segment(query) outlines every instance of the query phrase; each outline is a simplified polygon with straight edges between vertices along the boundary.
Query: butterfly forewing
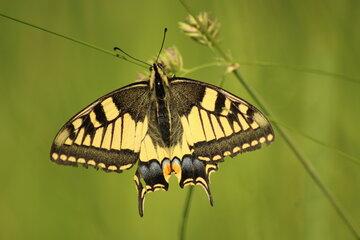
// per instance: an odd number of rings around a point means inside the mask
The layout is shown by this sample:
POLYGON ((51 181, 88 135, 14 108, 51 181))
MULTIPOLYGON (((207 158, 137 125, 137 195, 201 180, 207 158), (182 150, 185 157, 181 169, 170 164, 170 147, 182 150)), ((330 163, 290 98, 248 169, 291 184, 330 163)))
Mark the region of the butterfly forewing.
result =
POLYGON ((87 166, 89 165, 106 170, 120 172, 131 167, 138 160, 141 142, 148 128, 147 112, 149 107, 149 89, 148 82, 141 82, 126 86, 102 97, 84 109, 64 125, 55 138, 51 150, 51 160, 59 164, 70 165, 76 165, 81 164, 87 166))
POLYGON ((200 160, 211 161, 218 161, 227 156, 234 156, 240 153, 253 150, 260 148, 263 143, 267 144, 274 140, 274 134, 271 125, 262 113, 253 106, 244 100, 239 98, 220 88, 212 85, 197 81, 183 78, 174 78, 170 83, 174 107, 182 121, 182 127, 189 146, 193 151, 194 155, 200 160))

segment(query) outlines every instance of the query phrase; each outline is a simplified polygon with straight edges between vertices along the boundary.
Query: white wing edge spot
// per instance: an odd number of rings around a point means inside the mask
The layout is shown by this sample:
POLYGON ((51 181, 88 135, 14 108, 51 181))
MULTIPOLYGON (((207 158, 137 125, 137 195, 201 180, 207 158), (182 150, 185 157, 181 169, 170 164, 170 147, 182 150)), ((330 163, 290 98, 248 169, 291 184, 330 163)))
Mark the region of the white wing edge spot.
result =
POLYGON ((246 143, 245 142, 242 146, 242 149, 246 149, 246 148, 250 147, 250 144, 246 143))
MULTIPOLYGON (((250 142, 252 143, 244 143, 241 147, 237 146, 233 148, 232 153, 235 154, 241 151, 242 148, 244 150, 252 146, 255 146, 260 143, 261 144, 266 142, 266 138, 264 137, 262 137, 258 140, 255 139, 250 142)), ((203 156, 198 156, 197 158, 200 160, 205 161, 210 161, 211 159, 209 157, 203 156)), ((222 158, 220 155, 217 155, 213 156, 212 160, 219 160, 222 158)), ((224 157, 230 156, 231 154, 231 152, 229 151, 225 151, 223 154, 224 157)), ((269 141, 273 140, 273 136, 274 135, 270 134, 267 136, 267 140, 269 141)))
MULTIPOLYGON (((76 159, 76 157, 72 156, 68 156, 64 154, 61 154, 59 157, 59 154, 54 152, 53 154, 52 152, 52 159, 54 160, 58 160, 59 158, 63 161, 67 161, 75 163, 77 162, 77 163, 90 165, 95 167, 97 164, 97 167, 104 169, 107 168, 108 170, 115 171, 118 169, 115 165, 111 165, 107 167, 104 163, 100 163, 96 164, 97 163, 93 160, 88 160, 88 161, 83 158, 80 158, 76 159)), ((128 169, 134 164, 126 164, 128 165, 121 166, 119 169, 122 170, 128 169)))
POLYGON ((114 171, 118 169, 117 168, 115 165, 110 165, 109 167, 108 165, 108 170, 114 171))
POLYGON ((87 161, 83 158, 79 158, 77 161, 78 163, 85 164, 86 162, 87 161))
POLYGON ((96 164, 97 163, 93 160, 90 160, 86 163, 89 165, 95 166, 96 164))
POLYGON ((131 166, 132 168, 133 163, 132 165, 131 163, 126 165, 120 166, 119 170, 120 169, 121 170, 125 170, 130 168, 131 166))
POLYGON ((52 153, 52 158, 53 160, 57 160, 59 157, 60 156, 56 153, 52 153))
POLYGON ((219 155, 215 155, 213 158, 213 160, 220 160, 222 157, 219 155))
POLYGON ((100 168, 104 169, 106 167, 104 163, 99 163, 97 166, 100 168))

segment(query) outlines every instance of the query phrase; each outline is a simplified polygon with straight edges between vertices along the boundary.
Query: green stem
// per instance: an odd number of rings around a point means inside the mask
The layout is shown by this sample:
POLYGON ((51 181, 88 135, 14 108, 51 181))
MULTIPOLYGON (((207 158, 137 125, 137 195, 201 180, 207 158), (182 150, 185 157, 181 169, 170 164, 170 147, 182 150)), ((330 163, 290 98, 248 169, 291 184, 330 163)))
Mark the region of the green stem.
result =
POLYGON ((282 122, 276 121, 272 119, 270 119, 271 122, 276 123, 289 130, 299 135, 316 143, 345 157, 345 159, 347 159, 360 166, 360 159, 345 152, 338 148, 334 146, 330 146, 330 145, 323 142, 305 133, 295 129, 282 122))
POLYGON ((188 222, 188 217, 190 209, 191 200, 193 191, 193 186, 190 186, 190 187, 188 190, 184 206, 182 217, 181 226, 180 224, 179 238, 180 240, 184 240, 185 238, 187 222, 188 222))
MULTIPOLYGON (((341 205, 330 191, 323 182, 313 165, 306 159, 304 155, 296 146, 293 142, 289 135, 276 123, 274 123, 274 127, 276 128, 278 132, 283 138, 285 142, 300 162, 308 174, 331 204, 339 216, 344 222, 356 239, 360 239, 360 233, 355 224, 350 217, 345 211, 341 205)), ((259 96, 256 93, 244 79, 241 75, 237 69, 232 72, 236 78, 254 100, 257 105, 261 108, 266 115, 270 116, 274 119, 274 115, 270 112, 269 108, 261 101, 259 96)), ((227 62, 230 64, 233 63, 231 58, 227 55, 225 53, 215 40, 205 31, 200 27, 199 31, 200 30, 212 44, 212 48, 227 62)), ((188 12, 191 16, 192 15, 197 22, 199 26, 202 26, 189 7, 185 3, 183 0, 179 0, 180 2, 188 12)))
MULTIPOLYGON (((253 66, 267 68, 265 67, 275 68, 288 69, 286 70, 297 71, 303 73, 313 74, 330 77, 336 79, 340 79, 357 84, 360 84, 360 79, 342 74, 316 69, 314 69, 302 66, 296 66, 278 63, 273 62, 255 61, 238 61, 237 63, 241 66, 253 66)), ((224 62, 210 62, 212 63, 208 63, 189 69, 184 69, 181 74, 184 76, 188 75, 196 71, 211 67, 226 66, 228 66, 228 63, 224 62)))
POLYGON ((351 218, 340 203, 326 186, 323 182, 316 170, 311 162, 307 161, 305 157, 301 151, 297 149, 295 145, 288 134, 286 134, 275 122, 274 125, 289 147, 293 152, 312 179, 322 192, 331 204, 339 216, 344 222, 347 226, 356 239, 360 239, 360 235, 355 224, 351 219, 351 218))
POLYGON ((196 71, 207 68, 217 66, 227 66, 227 64, 219 62, 211 62, 213 63, 209 63, 197 66, 193 68, 189 69, 186 70, 186 69, 182 71, 181 75, 184 76, 188 75, 196 71))
POLYGON ((47 29, 27 22, 26 21, 11 17, 0 12, 0 16, 8 19, 31 27, 36 29, 47 33, 70 41, 90 48, 95 50, 106 54, 111 55, 120 59, 130 62, 139 66, 144 67, 144 66, 136 62, 130 60, 124 56, 118 55, 116 52, 107 50, 96 46, 91 44, 77 39, 72 37, 67 36, 47 29))
POLYGON ((262 67, 280 68, 285 69, 307 73, 313 74, 322 75, 338 79, 342 79, 350 82, 360 84, 360 79, 358 78, 352 77, 342 74, 316 69, 314 69, 302 66, 296 66, 278 63, 260 61, 248 62, 249 61, 240 62, 242 61, 238 62, 240 66, 244 65, 262 67))

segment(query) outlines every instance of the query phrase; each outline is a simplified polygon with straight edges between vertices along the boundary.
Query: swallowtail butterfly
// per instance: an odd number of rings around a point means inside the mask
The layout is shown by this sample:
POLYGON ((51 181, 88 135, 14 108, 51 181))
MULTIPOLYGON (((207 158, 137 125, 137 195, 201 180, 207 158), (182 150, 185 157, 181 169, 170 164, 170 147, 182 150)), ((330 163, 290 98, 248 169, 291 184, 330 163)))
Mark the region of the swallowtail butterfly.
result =
POLYGON ((228 156, 233 157, 241 153, 258 149, 264 144, 270 144, 274 139, 274 132, 268 120, 259 110, 244 100, 216 86, 187 78, 177 77, 167 75, 161 63, 155 62, 150 69, 150 75, 147 81, 136 82, 114 91, 100 98, 88 106, 73 117, 63 126, 56 136, 52 144, 50 156, 52 161, 61 165, 84 166, 91 166, 109 172, 121 172, 137 165, 134 180, 138 194, 138 207, 140 216, 143 216, 144 200, 146 193, 160 189, 167 190, 169 179, 172 173, 177 177, 181 188, 188 185, 199 185, 203 187, 212 206, 212 197, 209 186, 210 174, 218 169, 218 164, 228 156))

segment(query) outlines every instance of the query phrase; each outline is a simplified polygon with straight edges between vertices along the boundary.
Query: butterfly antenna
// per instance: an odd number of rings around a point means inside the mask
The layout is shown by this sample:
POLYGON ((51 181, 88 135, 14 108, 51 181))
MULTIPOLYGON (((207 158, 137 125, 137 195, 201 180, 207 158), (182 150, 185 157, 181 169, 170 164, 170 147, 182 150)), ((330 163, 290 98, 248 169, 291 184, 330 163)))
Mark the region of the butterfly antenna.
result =
POLYGON ((115 52, 117 49, 127 56, 136 61, 132 61, 125 57, 125 56, 115 53, 112 51, 101 48, 84 41, 79 40, 75 38, 62 34, 55 32, 39 26, 33 24, 4 14, 0 12, 0 17, 3 17, 15 22, 17 22, 21 24, 26 25, 30 27, 47 33, 64 39, 68 40, 77 44, 82 45, 97 51, 100 52, 114 56, 115 56, 121 59, 132 63, 145 68, 148 68, 144 66, 139 63, 146 64, 147 66, 151 66, 148 63, 141 61, 138 59, 134 58, 122 50, 118 48, 114 48, 115 52))
POLYGON ((158 62, 158 60, 162 51, 164 44, 166 36, 167 30, 166 26, 164 29, 164 32, 161 46, 156 59, 156 62, 158 62))
MULTIPOLYGON (((118 47, 114 47, 114 51, 118 51, 130 58, 136 61, 144 64, 150 67, 151 67, 151 65, 147 63, 146 62, 136 58, 125 52, 125 51, 118 47)), ((121 55, 117 54, 117 57, 121 57, 121 55)))

